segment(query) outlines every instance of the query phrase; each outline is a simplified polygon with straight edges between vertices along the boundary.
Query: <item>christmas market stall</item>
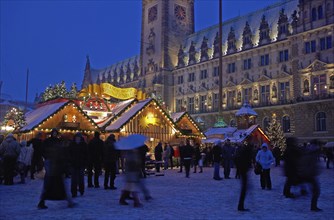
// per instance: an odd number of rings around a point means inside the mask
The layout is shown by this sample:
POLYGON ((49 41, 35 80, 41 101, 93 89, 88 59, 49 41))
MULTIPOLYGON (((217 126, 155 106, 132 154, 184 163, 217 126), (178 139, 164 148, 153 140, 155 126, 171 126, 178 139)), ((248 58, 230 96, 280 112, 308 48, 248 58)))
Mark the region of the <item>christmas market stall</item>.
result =
POLYGON ((77 132, 81 132, 87 136, 92 136, 94 132, 99 130, 98 126, 75 102, 64 99, 56 99, 44 103, 40 105, 37 109, 30 111, 25 114, 26 125, 21 128, 15 132, 20 140, 28 140, 35 136, 38 132, 42 132, 44 137, 50 132, 52 128, 57 128, 61 134, 69 138, 70 138, 77 132))
POLYGON ((151 148, 155 146, 159 142, 168 142, 177 138, 182 135, 182 134, 168 114, 165 111, 158 103, 155 99, 150 98, 144 100, 133 102, 129 105, 124 106, 119 109, 119 113, 114 115, 105 126, 105 132, 110 133, 114 133, 117 138, 123 137, 132 134, 141 134, 147 136, 149 143, 146 144, 151 148))

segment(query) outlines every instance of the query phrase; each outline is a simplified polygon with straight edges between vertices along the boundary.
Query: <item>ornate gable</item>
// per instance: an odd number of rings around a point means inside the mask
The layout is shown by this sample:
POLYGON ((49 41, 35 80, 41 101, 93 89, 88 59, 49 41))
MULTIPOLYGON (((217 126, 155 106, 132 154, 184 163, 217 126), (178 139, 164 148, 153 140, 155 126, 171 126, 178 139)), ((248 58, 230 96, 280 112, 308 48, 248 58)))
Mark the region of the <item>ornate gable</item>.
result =
POLYGON ((245 78, 238 84, 242 85, 246 85, 252 83, 253 83, 250 79, 246 78, 245 78))
POLYGON ((312 72, 313 72, 322 71, 320 70, 325 70, 326 68, 327 63, 321 61, 317 59, 314 61, 307 67, 304 69, 312 72))
POLYGON ((268 76, 264 74, 260 76, 257 81, 260 82, 270 80, 272 79, 268 76))

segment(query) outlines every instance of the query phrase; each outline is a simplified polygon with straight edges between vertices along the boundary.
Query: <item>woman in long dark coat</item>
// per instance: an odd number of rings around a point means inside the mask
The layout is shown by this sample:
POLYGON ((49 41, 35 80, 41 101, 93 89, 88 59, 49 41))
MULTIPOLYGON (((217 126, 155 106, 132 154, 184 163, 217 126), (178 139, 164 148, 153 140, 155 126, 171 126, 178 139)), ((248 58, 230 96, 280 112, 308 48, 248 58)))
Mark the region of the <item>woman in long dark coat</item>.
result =
POLYGON ((66 190, 64 179, 65 173, 65 169, 64 164, 66 164, 66 155, 64 147, 62 147, 62 141, 58 137, 58 133, 57 129, 52 129, 51 133, 51 137, 47 138, 43 144, 43 156, 45 160, 45 174, 43 188, 38 206, 39 209, 45 209, 49 208, 45 204, 45 200, 68 200, 68 207, 73 207, 74 205, 69 195, 68 190, 66 190))

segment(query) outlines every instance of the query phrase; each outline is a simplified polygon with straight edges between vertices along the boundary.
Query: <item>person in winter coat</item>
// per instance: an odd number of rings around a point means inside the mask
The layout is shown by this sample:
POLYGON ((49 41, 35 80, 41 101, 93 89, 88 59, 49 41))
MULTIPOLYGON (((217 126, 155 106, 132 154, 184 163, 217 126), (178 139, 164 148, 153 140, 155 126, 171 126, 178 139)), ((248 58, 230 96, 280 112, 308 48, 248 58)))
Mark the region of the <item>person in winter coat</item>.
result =
POLYGON ((216 180, 222 180, 222 178, 220 176, 220 167, 222 156, 222 152, 221 141, 217 141, 214 145, 212 149, 212 153, 214 166, 214 172, 213 179, 216 180))
POLYGON ((241 180, 241 189, 239 199, 238 207, 238 211, 249 211, 249 209, 244 208, 244 201, 246 196, 248 181, 248 172, 252 162, 252 152, 253 150, 251 145, 245 144, 240 144, 240 147, 239 152, 236 156, 238 161, 237 166, 237 168, 239 171, 240 176, 241 180))
POLYGON ((194 150, 190 143, 190 141, 188 138, 186 141, 186 144, 183 149, 183 157, 184 165, 186 173, 186 178, 189 178, 190 168, 191 162, 194 152, 194 150))
POLYGON ((44 158, 45 162, 45 174, 42 192, 40 198, 40 200, 37 206, 38 209, 45 209, 49 208, 45 204, 45 200, 67 200, 68 204, 68 207, 72 208, 75 204, 73 203, 66 185, 65 183, 66 161, 67 156, 65 151, 63 145, 62 141, 58 137, 59 133, 57 129, 52 129, 50 137, 46 139, 43 143, 42 149, 42 154, 44 158))
POLYGON ((170 143, 165 143, 164 149, 163 152, 164 168, 164 170, 167 170, 168 169, 168 165, 170 164, 168 164, 171 152, 171 148, 169 144, 170 143))
POLYGON ((114 134, 110 134, 104 144, 103 157, 104 166, 105 170, 104 185, 104 189, 108 190, 106 189, 116 190, 117 188, 114 183, 116 176, 116 164, 118 160, 118 152, 115 148, 114 144, 116 140, 114 134))
POLYGON ((73 141, 70 143, 69 148, 71 172, 71 189, 72 197, 77 197, 77 193, 79 189, 80 194, 83 195, 84 193, 84 172, 86 165, 87 161, 88 149, 87 145, 81 133, 79 132, 74 135, 73 141))
POLYGON ((27 143, 26 141, 22 141, 20 145, 21 145, 21 150, 19 155, 17 159, 17 165, 18 171, 20 175, 21 180, 20 183, 24 184, 25 182, 25 178, 30 167, 33 154, 34 150, 32 146, 33 145, 27 145, 27 143))
POLYGON ((233 164, 234 151, 235 151, 234 147, 231 144, 230 140, 228 139, 227 139, 223 147, 222 152, 224 167, 224 175, 225 179, 230 179, 230 176, 231 168, 233 164))
POLYGON ((12 133, 11 133, 6 136, 0 147, 0 156, 3 157, 4 163, 3 161, 4 171, 4 185, 12 185, 14 184, 13 180, 15 167, 16 161, 20 153, 20 146, 19 144, 14 137, 12 133))
POLYGON ((160 163, 162 160, 162 153, 163 151, 162 144, 160 141, 156 147, 155 146, 154 153, 156 164, 156 170, 159 174, 160 171, 160 167, 161 165, 160 163))
POLYGON ((103 151, 104 142, 100 139, 100 135, 99 131, 94 133, 94 138, 89 142, 88 147, 88 187, 92 187, 99 188, 99 176, 101 172, 102 167, 103 151), (92 184, 93 170, 94 168, 94 185, 92 184))
POLYGON ((38 132, 35 138, 31 139, 27 144, 28 145, 32 144, 34 151, 32 158, 30 170, 31 179, 34 179, 34 174, 37 172, 42 170, 43 168, 42 149, 42 133, 40 132, 38 132))
POLYGON ((271 151, 268 148, 268 147, 267 143, 263 143, 261 147, 261 148, 260 152, 259 150, 256 156, 256 161, 261 164, 263 172, 260 174, 260 181, 262 189, 268 188, 266 189, 271 190, 272 186, 270 174, 270 167, 273 162, 274 162, 274 158, 271 151))

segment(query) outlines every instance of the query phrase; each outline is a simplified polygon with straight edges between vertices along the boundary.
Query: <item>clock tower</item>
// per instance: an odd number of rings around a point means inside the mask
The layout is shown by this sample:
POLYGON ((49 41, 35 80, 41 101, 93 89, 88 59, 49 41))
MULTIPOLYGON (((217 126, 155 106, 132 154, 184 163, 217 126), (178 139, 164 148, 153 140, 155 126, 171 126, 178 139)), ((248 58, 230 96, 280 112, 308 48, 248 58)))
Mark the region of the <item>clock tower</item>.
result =
POLYGON ((169 108, 173 108, 173 99, 172 94, 173 78, 171 70, 176 66, 178 50, 186 37, 194 32, 194 0, 142 0, 142 18, 141 41, 141 58, 142 78, 140 84, 147 94, 153 94, 159 99, 161 98, 169 108))

